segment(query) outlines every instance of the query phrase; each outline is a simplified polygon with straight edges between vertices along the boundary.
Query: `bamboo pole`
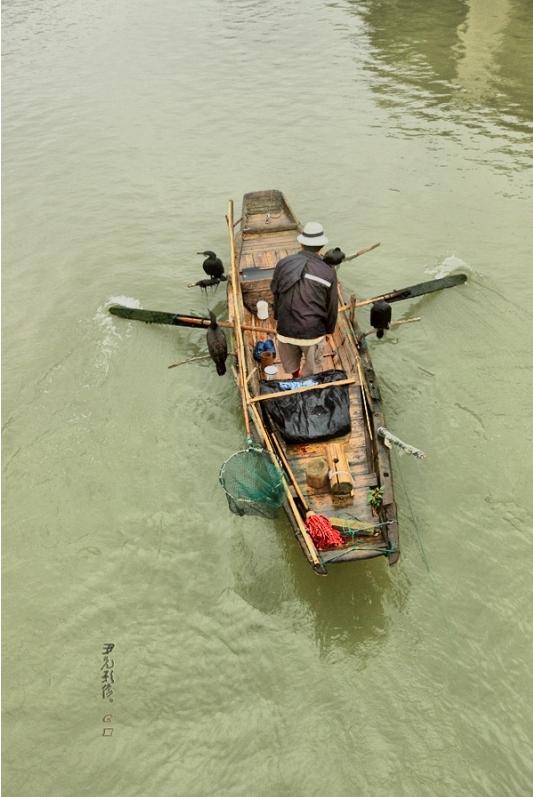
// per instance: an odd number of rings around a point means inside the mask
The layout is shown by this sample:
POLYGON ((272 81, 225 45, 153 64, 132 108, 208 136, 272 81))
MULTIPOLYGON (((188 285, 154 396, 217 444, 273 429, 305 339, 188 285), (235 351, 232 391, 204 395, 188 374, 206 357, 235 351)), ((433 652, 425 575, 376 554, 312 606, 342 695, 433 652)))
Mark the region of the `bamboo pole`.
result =
MULTIPOLYGON (((398 326, 407 324, 415 322, 421 321, 421 317, 414 317, 414 318, 402 320, 395 321, 390 323, 390 328, 394 328, 398 326)), ((367 337, 373 334, 376 334, 377 330, 375 328, 364 333, 363 337, 367 337)))
POLYGON ((241 324, 241 329, 246 331, 257 332, 261 332, 267 334, 276 334, 276 329, 272 327, 260 327, 252 325, 241 324))
MULTIPOLYGON (((285 474, 282 472, 282 479, 284 486, 288 503, 292 511, 296 522, 312 561, 315 571, 321 574, 326 574, 326 569, 319 557, 316 547, 303 521, 302 517, 290 490, 285 474)), ((252 405, 251 410, 254 420, 254 424, 263 437, 264 444, 268 451, 275 457, 275 453, 257 408, 252 405)))
MULTIPOLYGON (((171 364, 166 368, 171 369, 180 366, 184 364, 188 364, 197 361, 210 358, 212 354, 207 354, 205 355, 197 356, 171 364)), ((228 351, 228 356, 235 356, 235 353, 231 351, 228 351)))
POLYGON ((356 296, 352 294, 350 304, 349 320, 351 325, 354 326, 355 324, 356 296))
MULTIPOLYGON (((394 291, 382 295, 366 299, 358 300, 356 302, 356 307, 366 306, 382 300, 386 300, 391 297, 391 293, 394 293, 394 291)), ((350 310, 352 303, 339 306, 339 311, 345 311, 350 310)))
MULTIPOLYGON (((373 426, 371 418, 371 401, 365 376, 362 371, 361 360, 357 344, 357 338, 353 325, 355 321, 355 297, 353 297, 350 305, 345 306, 351 310, 349 319, 345 321, 352 339, 354 353, 360 384, 361 394, 364 412, 367 428, 371 443, 373 444, 374 438, 372 428, 373 426)), ((339 287, 339 298, 343 298, 339 287)))
MULTIPOLYGON (((210 319, 204 318, 199 318, 177 315, 184 321, 187 326, 207 329, 211 323, 210 319)), ((276 334, 276 329, 272 327, 262 327, 251 325, 243 325, 240 326, 244 330, 249 331, 262 332, 266 334, 276 334)), ((234 324, 231 320, 222 319, 217 321, 218 326, 230 329, 234 329, 234 324)))
MULTIPOLYGON (((248 415, 249 406, 257 430, 263 439, 264 444, 273 457, 276 456, 258 409, 252 405, 248 389, 244 343, 241 326, 240 309, 238 298, 239 283, 236 262, 233 217, 233 203, 230 199, 227 218, 230 239, 232 282, 232 294, 234 313, 234 328, 239 354, 239 366, 241 399, 248 436, 250 435, 250 423, 248 415)), ((288 502, 313 564, 315 570, 325 574, 326 570, 320 559, 316 548, 306 528, 290 490, 285 474, 282 473, 282 480, 288 502)))
MULTIPOLYGON (((356 307, 358 308, 362 306, 368 305, 386 298, 386 294, 380 296, 367 299, 356 300, 356 307)), ((348 311, 352 308, 352 303, 341 305, 339 307, 339 311, 348 311)))
POLYGON ((174 363, 168 366, 168 369, 170 369, 186 364, 200 360, 206 359, 212 356, 209 354, 194 357, 174 363))
POLYGON ((358 257, 375 249, 380 246, 380 242, 379 242, 367 247, 359 250, 352 254, 345 257, 343 262, 347 262, 352 260, 358 257))
POLYGON ((247 377, 247 383, 249 383, 252 378, 256 372, 257 372, 259 367, 257 365, 250 373, 247 377))
POLYGON ((355 378, 350 378, 322 384, 307 386, 291 389, 284 391, 278 391, 274 393, 260 395, 249 399, 248 403, 253 404, 257 402, 279 398, 315 390, 319 390, 356 383, 355 378))
POLYGON ((357 369, 360 381, 360 385, 365 417, 367 423, 367 427, 371 441, 373 441, 372 425, 370 419, 370 415, 368 403, 368 398, 366 393, 367 389, 366 380, 363 374, 357 349, 355 355, 357 369))
POLYGON ((247 405, 248 389, 247 389, 245 357, 242 333, 240 326, 240 313, 237 295, 238 284, 236 263, 234 233, 233 218, 233 203, 230 199, 228 210, 228 215, 227 219, 230 238, 230 250, 232 281, 231 285, 234 317, 234 333, 236 341, 238 354, 239 388, 247 437, 251 437, 250 422, 247 405))
POLYGON ((285 468, 290 477, 296 492, 307 514, 309 511, 309 505, 302 492, 291 467, 275 432, 273 432, 272 435, 278 455, 282 461, 285 468))

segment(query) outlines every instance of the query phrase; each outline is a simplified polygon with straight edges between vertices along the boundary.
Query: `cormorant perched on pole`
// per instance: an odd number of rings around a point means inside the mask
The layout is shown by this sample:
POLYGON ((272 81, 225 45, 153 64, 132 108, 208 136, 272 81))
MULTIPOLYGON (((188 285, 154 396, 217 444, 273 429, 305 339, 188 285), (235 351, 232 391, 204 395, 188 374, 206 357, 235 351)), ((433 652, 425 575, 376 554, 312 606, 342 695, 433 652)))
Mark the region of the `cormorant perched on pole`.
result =
POLYGON ((324 255, 322 259, 328 264, 334 267, 340 265, 346 256, 344 252, 338 247, 336 247, 327 251, 324 255))
POLYGON ((376 334, 377 338, 382 338, 386 329, 389 329, 390 322, 392 317, 392 309, 390 304, 383 300, 373 302, 371 309, 370 316, 370 323, 376 330, 376 334))
POLYGON ((208 250, 201 252, 196 253, 198 254, 203 254, 206 258, 202 264, 204 272, 211 278, 219 280, 226 280, 224 273, 224 267, 222 262, 213 251, 208 250))
POLYGON ((226 372, 225 362, 227 357, 228 351, 226 338, 224 333, 217 323, 216 317, 213 311, 209 311, 211 323, 207 331, 207 344, 209 353, 215 364, 218 375, 224 375, 226 372))

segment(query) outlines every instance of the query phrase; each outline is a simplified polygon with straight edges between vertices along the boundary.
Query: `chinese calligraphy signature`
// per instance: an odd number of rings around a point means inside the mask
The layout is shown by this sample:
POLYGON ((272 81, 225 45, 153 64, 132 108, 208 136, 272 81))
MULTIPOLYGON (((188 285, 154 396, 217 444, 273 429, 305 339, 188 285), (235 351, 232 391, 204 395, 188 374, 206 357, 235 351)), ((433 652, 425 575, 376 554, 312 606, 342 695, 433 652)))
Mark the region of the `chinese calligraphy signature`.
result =
MULTIPOLYGON (((114 643, 105 643, 102 647, 102 664, 100 668, 101 676, 101 689, 102 699, 112 703, 114 692, 114 674, 115 660, 111 656, 115 647, 114 643)), ((106 713, 103 718, 104 727, 102 736, 112 736, 114 730, 111 726, 112 720, 112 714, 106 713)))

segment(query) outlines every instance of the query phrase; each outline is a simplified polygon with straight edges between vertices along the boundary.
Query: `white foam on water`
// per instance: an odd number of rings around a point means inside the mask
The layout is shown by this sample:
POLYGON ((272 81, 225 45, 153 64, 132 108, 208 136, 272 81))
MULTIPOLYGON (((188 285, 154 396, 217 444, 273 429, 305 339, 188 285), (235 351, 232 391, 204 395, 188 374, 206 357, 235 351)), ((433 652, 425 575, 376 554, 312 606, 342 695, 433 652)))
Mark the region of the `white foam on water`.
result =
POLYGON ((109 307, 116 304, 138 309, 142 308, 139 300, 133 297, 125 296, 112 296, 102 305, 98 307, 93 319, 100 327, 102 331, 102 337, 98 344, 98 351, 96 359, 96 366, 101 369, 107 374, 111 359, 121 340, 126 337, 131 333, 132 323, 120 318, 120 323, 117 323, 117 319, 108 312, 109 307))
POLYGON ((460 258, 454 255, 450 255, 441 262, 432 267, 429 267, 423 272, 437 279, 447 276, 451 273, 459 270, 462 271, 468 268, 467 264, 460 258))

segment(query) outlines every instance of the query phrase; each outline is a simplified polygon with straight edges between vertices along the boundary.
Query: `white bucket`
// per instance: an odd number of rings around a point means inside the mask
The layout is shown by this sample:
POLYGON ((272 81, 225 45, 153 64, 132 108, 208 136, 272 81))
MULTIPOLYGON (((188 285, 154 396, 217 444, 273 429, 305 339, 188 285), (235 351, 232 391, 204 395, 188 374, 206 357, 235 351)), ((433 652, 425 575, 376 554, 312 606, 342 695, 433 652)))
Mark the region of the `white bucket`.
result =
POLYGON ((264 371, 267 380, 273 380, 278 372, 278 367, 275 365, 269 365, 265 366, 264 371))
POLYGON ((259 300, 256 305, 257 309, 257 315, 258 319, 262 320, 266 320, 269 316, 268 307, 268 302, 263 300, 259 300))

